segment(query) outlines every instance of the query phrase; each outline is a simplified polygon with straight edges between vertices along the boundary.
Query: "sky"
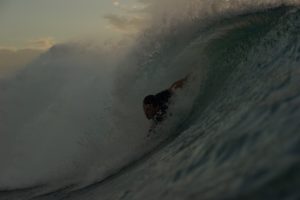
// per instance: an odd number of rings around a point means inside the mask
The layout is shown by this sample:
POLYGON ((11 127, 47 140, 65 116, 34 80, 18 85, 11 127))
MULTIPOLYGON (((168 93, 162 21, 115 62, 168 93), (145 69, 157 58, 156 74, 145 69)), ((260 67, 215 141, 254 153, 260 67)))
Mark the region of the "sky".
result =
POLYGON ((134 12, 144 6, 136 0, 25 0, 0 0, 0 49, 22 49, 27 48, 42 49, 46 49, 57 43, 62 43, 71 40, 90 38, 94 38, 100 40, 112 38, 119 38, 123 35, 132 31, 141 23, 140 17, 134 12))
POLYGON ((96 42, 117 41, 134 36, 145 24, 145 16, 142 12, 146 6, 139 0, 0 0, 0 79, 10 75, 35 59, 41 54, 56 44, 78 41, 91 41, 96 42))

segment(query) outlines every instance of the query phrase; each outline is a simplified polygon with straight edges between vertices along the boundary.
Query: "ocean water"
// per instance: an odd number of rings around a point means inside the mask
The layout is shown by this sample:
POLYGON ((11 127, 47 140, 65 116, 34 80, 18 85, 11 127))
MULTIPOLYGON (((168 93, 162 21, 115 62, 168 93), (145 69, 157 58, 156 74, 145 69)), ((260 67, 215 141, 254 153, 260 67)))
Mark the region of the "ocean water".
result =
MULTIPOLYGON (((11 200, 17 199, 52 200, 106 200, 209 199, 282 199, 295 200, 300 199, 300 66, 300 12, 297 1, 223 1, 210 3, 190 0, 184 9, 162 10, 153 23, 130 48, 121 46, 121 53, 111 55, 91 45, 75 44, 63 44, 54 47, 12 78, 0 81, 0 123, 1 127, 0 156, 0 199, 11 200), (148 138, 148 130, 152 123, 144 118, 141 102, 144 96, 167 88, 171 83, 188 74, 189 79, 184 88, 179 90, 172 99, 167 120, 157 127, 155 132, 148 138)), ((174 1, 175 7, 183 4, 179 1, 174 1)), ((170 1, 163 1, 167 6, 170 1)))

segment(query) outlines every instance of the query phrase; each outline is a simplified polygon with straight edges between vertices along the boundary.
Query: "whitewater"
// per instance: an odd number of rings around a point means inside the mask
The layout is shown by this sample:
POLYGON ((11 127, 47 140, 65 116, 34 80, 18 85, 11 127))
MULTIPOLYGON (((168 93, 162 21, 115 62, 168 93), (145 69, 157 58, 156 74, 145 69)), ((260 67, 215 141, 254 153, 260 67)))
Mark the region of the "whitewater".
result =
POLYGON ((262 1, 234 0, 220 1, 192 0, 184 1, 174 0, 148 1, 147 13, 151 18, 150 25, 132 41, 122 45, 105 47, 83 42, 75 42, 56 45, 11 77, 0 79, 0 200, 106 200, 209 199, 300 199, 300 122, 300 2, 295 0, 274 0, 262 1), (147 138, 150 123, 143 114, 142 101, 147 94, 154 94, 167 88, 175 81, 188 75, 189 79, 184 88, 178 90, 170 102, 168 118, 147 138))

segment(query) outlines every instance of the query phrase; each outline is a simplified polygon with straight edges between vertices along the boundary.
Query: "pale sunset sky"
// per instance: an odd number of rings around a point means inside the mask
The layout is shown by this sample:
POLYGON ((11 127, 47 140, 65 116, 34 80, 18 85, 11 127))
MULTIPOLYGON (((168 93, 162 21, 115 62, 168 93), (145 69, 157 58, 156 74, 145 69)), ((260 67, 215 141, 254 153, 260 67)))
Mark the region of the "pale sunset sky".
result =
POLYGON ((0 78, 8 76, 29 63, 55 44, 86 40, 100 43, 107 41, 116 41, 121 40, 125 37, 129 37, 137 33, 145 23, 145 15, 143 12, 146 4, 142 4, 140 0, 0 0, 0 78))
POLYGON ((136 27, 140 22, 136 10, 140 10, 143 6, 138 0, 0 0, 0 24, 1 28, 0 35, 0 49, 13 49, 36 48, 40 49, 47 48, 56 43, 62 43, 71 40, 89 38, 93 38, 97 39, 121 37, 121 32, 130 31, 136 27))

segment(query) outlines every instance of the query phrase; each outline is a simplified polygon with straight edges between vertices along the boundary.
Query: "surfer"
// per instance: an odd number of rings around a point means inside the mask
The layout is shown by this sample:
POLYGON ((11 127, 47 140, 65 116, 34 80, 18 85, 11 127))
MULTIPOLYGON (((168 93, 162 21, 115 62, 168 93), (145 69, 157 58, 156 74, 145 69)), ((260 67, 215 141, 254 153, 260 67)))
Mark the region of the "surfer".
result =
POLYGON ((144 112, 147 118, 147 119, 152 120, 156 123, 158 123, 164 120, 167 112, 169 100, 173 95, 176 89, 184 87, 183 86, 189 77, 187 75, 186 77, 175 82, 171 85, 171 87, 155 95, 149 95, 144 98, 143 102, 143 106, 144 112))

